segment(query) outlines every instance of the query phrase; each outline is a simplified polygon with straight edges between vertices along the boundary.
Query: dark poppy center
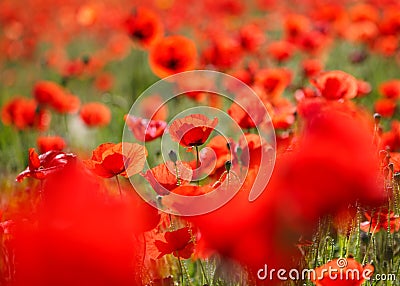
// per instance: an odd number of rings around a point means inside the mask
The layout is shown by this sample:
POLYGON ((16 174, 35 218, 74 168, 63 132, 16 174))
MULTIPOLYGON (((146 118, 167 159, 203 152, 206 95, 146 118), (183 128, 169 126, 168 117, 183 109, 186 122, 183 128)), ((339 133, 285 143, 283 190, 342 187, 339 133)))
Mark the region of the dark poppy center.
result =
POLYGON ((178 59, 172 58, 168 60, 167 65, 166 65, 168 69, 174 70, 178 68, 179 67, 180 61, 178 59))

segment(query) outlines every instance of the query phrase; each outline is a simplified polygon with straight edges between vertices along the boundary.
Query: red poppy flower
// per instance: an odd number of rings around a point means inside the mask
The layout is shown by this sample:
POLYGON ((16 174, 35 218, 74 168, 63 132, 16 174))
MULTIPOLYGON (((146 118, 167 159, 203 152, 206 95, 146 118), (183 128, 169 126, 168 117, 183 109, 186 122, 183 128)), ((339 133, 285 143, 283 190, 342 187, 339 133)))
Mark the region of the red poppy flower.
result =
POLYGON ((286 16, 285 23, 284 22, 285 35, 288 39, 292 41, 300 36, 306 32, 309 31, 311 26, 310 19, 303 15, 297 14, 290 14, 286 16))
POLYGON ((158 259, 167 254, 172 254, 176 257, 187 259, 191 256, 194 250, 194 244, 191 236, 189 227, 185 227, 175 231, 167 232, 164 234, 165 241, 158 240, 154 241, 156 246, 160 252, 158 259))
MULTIPOLYGON (((235 158, 231 158, 231 152, 230 150, 234 150, 234 144, 235 143, 230 140, 221 135, 217 135, 210 140, 207 145, 208 148, 203 149, 202 151, 205 150, 205 155, 207 158, 207 149, 210 148, 214 152, 216 156, 216 160, 214 170, 209 174, 212 174, 218 170, 218 169, 222 169, 225 170, 225 165, 226 161, 233 161, 234 159, 235 158), (230 146, 229 150, 227 145, 229 142, 230 146)), ((203 166, 203 161, 202 164, 203 166)))
POLYGON ((33 90, 33 94, 37 101, 41 104, 51 106, 55 110, 60 113, 72 113, 78 110, 80 103, 79 98, 71 94, 70 94, 59 85, 53 82, 47 81, 40 81, 35 84, 33 90))
POLYGON ((12 284, 18 286, 71 285, 82 286, 95 284, 99 286, 114 285, 141 285, 142 262, 144 242, 143 233, 156 227, 160 218, 157 210, 145 202, 133 191, 127 193, 123 200, 113 196, 99 178, 90 173, 77 162, 76 167, 70 166, 48 177, 43 185, 42 199, 44 203, 37 204, 34 212, 19 207, 16 214, 15 226, 12 230, 12 243, 4 245, 14 258, 16 273, 12 284))
POLYGON ((58 136, 41 136, 37 138, 37 143, 40 153, 44 153, 48 151, 54 150, 55 151, 62 151, 66 146, 66 144, 63 138, 58 136))
POLYGON ((396 101, 392 99, 386 98, 382 98, 384 99, 380 99, 375 102, 374 105, 375 112, 379 113, 381 116, 390 118, 391 117, 394 115, 396 108, 396 101))
POLYGON ((302 72, 305 77, 310 78, 314 77, 320 73, 322 69, 322 64, 320 60, 314 59, 305 59, 307 60, 303 60, 301 63, 302 72))
POLYGON ((371 92, 372 88, 370 84, 366 81, 361 80, 357 80, 357 98, 360 98, 365 96, 371 92))
POLYGON ((354 98, 357 94, 357 80, 351 75, 339 70, 334 70, 336 71, 331 71, 322 73, 310 82, 316 87, 317 87, 323 97, 330 100, 349 99, 354 98))
POLYGON ((374 6, 370 4, 362 3, 354 5, 350 8, 349 13, 350 18, 353 22, 366 21, 370 21, 376 23, 377 23, 380 17, 378 9, 374 6))
POLYGON ((311 275, 311 281, 317 285, 315 286, 332 286, 336 285, 347 286, 361 286, 366 278, 370 278, 373 274, 374 270, 373 266, 369 264, 363 266, 353 258, 339 259, 337 258, 315 269, 315 275, 311 275))
POLYGON ((157 95, 152 95, 145 98, 141 101, 140 108, 144 118, 148 118, 152 120, 160 120, 164 121, 167 119, 168 113, 168 107, 165 103, 161 96, 157 95), (154 107, 161 106, 154 114, 154 107))
POLYGON ((21 182, 25 177, 30 177, 41 180, 45 179, 46 177, 59 171, 65 168, 67 164, 75 163, 76 156, 73 154, 68 154, 63 152, 57 151, 49 151, 43 154, 38 155, 33 148, 29 148, 29 156, 28 167, 22 172, 17 176, 16 181, 21 182))
POLYGON ((201 114, 193 114, 180 119, 177 119, 170 125, 169 130, 172 139, 180 144, 185 147, 199 146, 205 143, 211 133, 214 129, 218 123, 218 118, 214 118, 213 120, 208 119, 207 117, 201 114))
POLYGON ((395 55, 399 44, 399 41, 397 37, 393 35, 389 35, 387 36, 382 36, 376 39, 373 48, 373 50, 382 55, 386 57, 390 57, 395 55))
POLYGON ((277 41, 270 43, 267 49, 267 51, 268 55, 276 61, 279 62, 283 62, 289 60, 292 56, 294 52, 294 46, 290 43, 286 41, 277 41))
POLYGON ((241 46, 245 51, 252 52, 256 51, 263 43, 265 41, 265 37, 264 33, 258 26, 253 24, 249 24, 241 28, 239 32, 239 40, 241 44, 241 46))
POLYGON ((372 216, 370 212, 366 212, 365 215, 366 220, 360 224, 360 229, 365 232, 369 232, 373 233, 381 231, 388 231, 390 226, 390 233, 398 232, 400 229, 400 216, 395 214, 392 210, 389 215, 387 208, 383 210, 376 210, 372 216))
POLYGON ((194 43, 189 39, 182 36, 168 36, 158 41, 151 47, 149 58, 151 70, 158 76, 162 78, 173 74, 190 70, 195 67, 196 59, 196 47, 194 43))
POLYGON ((239 141, 239 145, 242 150, 242 155, 241 153, 240 159, 243 165, 252 168, 259 168, 261 160, 261 155, 266 156, 265 152, 268 146, 268 145, 259 135, 255 134, 244 134, 244 136, 240 137, 239 141))
POLYGON ((288 69, 280 68, 276 68, 272 69, 267 69, 261 70, 257 73, 256 80, 256 85, 260 86, 265 93, 268 99, 272 99, 278 97, 283 93, 285 89, 290 83, 292 79, 292 73, 288 69))
POLYGON ((163 36, 163 29, 161 21, 159 17, 152 11, 146 8, 142 7, 137 7, 131 12, 125 21, 124 25, 125 29, 129 35, 134 41, 139 43, 142 47, 148 48, 163 36))
POLYGON ((93 103, 88 103, 83 105, 81 108, 80 112, 80 116, 84 123, 90 127, 100 126, 105 126, 109 124, 111 120, 111 113, 108 107, 105 105, 101 103, 95 102, 91 102, 93 103))
POLYGON ((56 111, 62 114, 69 113, 74 113, 78 110, 80 105, 80 101, 78 97, 74 95, 67 93, 65 93, 53 99, 53 101, 51 105, 56 111))
POLYGON ((33 94, 35 98, 40 104, 46 105, 52 105, 52 104, 57 97, 61 97, 63 96, 65 91, 64 90, 61 86, 54 82, 48 81, 39 81, 34 85, 33 90, 33 94))
POLYGON ((295 116, 296 108, 290 101, 285 98, 278 98, 273 101, 271 107, 267 109, 270 112, 272 119, 273 124, 276 129, 287 129, 293 125, 295 121, 295 116))
POLYGON ((179 161, 176 162, 176 166, 172 161, 168 161, 165 163, 157 166, 151 169, 147 170, 143 176, 151 185, 158 195, 166 195, 180 184, 180 185, 184 185, 190 182, 192 178, 193 173, 191 167, 186 163, 179 161))
POLYGON ((392 99, 396 99, 400 98, 400 80, 391 80, 383 82, 379 86, 379 91, 384 97, 392 99))
POLYGON ((133 116, 131 115, 126 115, 125 120, 129 128, 137 140, 144 142, 148 142, 160 137, 163 133, 167 125, 166 121, 158 120, 151 120, 133 116))
POLYGON ((210 46, 205 49, 202 54, 202 61, 205 65, 210 64, 220 69, 224 70, 229 69, 233 67, 239 63, 242 56, 242 48, 238 40, 225 35, 221 35, 217 37, 213 36, 210 46))
POLYGON ((228 110, 228 114, 232 117, 232 119, 236 121, 241 128, 248 129, 253 128, 259 125, 263 121, 266 114, 266 110, 257 100, 253 99, 249 99, 240 97, 236 100, 236 104, 234 101, 228 110), (248 114, 238 103, 240 103, 245 109, 249 111, 248 114))
POLYGON ((97 90, 101 91, 102 92, 106 92, 112 89, 112 88, 114 84, 114 79, 112 75, 108 73, 102 73, 96 77, 94 84, 97 90))
POLYGON ((116 144, 112 143, 105 143, 100 145, 93 151, 91 159, 84 161, 85 165, 97 175, 106 178, 110 178, 119 175, 126 177, 129 177, 140 172, 143 168, 147 154, 145 147, 135 143, 129 143, 125 142, 116 144))
POLYGON ((21 97, 15 97, 10 101, 5 104, 2 109, 1 117, 3 124, 8 125, 14 125, 18 129, 22 130, 26 128, 35 128, 42 131, 47 129, 50 123, 51 118, 50 113, 46 110, 42 108, 38 108, 38 104, 34 100, 28 99, 21 97))

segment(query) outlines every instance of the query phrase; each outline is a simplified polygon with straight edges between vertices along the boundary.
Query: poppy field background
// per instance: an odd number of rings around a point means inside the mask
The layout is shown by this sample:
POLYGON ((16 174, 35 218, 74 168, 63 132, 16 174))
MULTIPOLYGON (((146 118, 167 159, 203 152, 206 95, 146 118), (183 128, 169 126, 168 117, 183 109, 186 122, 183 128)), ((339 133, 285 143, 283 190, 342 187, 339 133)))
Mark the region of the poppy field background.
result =
MULTIPOLYGON (((400 4, 397 0, 340 1, 212 0, 197 1, 169 0, 133 1, 119 0, 97 1, 3 0, 0 4, 0 285, 315 285, 319 286, 400 285, 400 117, 398 103, 400 96, 400 4), (188 92, 165 104, 161 95, 154 94, 141 101, 140 114, 129 114, 130 108, 144 91, 159 80, 178 73, 193 70, 209 70, 223 72, 240 80, 254 90, 263 106, 240 94, 237 86, 226 86, 237 98, 232 102, 212 92, 188 92), (172 215, 158 210, 142 199, 129 181, 130 176, 146 183, 138 193, 151 193, 155 200, 151 203, 175 207, 171 194, 194 197, 222 190, 238 189, 233 199, 217 210, 197 216, 172 215), (315 269, 317 274, 331 266, 341 269, 370 269, 374 272, 368 278, 338 279, 316 277, 308 279, 259 279, 258 273, 266 264, 269 269, 315 269), (244 134, 217 134, 223 123, 209 113, 174 117, 176 113, 197 106, 207 106, 227 113, 244 134), (267 187, 255 201, 249 202, 249 193, 257 176, 267 176, 262 156, 271 159, 275 166, 267 187), (180 148, 170 151, 164 162, 161 154, 161 137, 165 132, 180 148), (268 123, 274 126, 276 142, 267 141, 256 129, 268 123), (122 142, 124 126, 136 141, 122 142), (340 258, 346 258, 344 267, 337 264, 340 258), (155 114, 153 107, 163 105, 155 114), (207 176, 197 180, 206 170, 207 176)), ((208 82, 199 80, 193 84, 206 90, 208 82)))

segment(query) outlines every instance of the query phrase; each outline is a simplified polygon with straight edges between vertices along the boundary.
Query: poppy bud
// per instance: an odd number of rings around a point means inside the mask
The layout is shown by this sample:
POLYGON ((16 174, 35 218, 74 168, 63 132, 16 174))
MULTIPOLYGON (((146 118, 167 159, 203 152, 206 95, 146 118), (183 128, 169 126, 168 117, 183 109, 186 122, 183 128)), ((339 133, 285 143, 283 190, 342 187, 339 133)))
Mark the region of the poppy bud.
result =
POLYGON ((227 172, 229 172, 231 168, 232 162, 231 164, 231 160, 230 162, 229 160, 225 162, 225 168, 227 172))
POLYGON ((379 113, 375 113, 374 116, 374 118, 375 124, 379 124, 381 119, 381 115, 379 113))
POLYGON ((171 161, 173 161, 175 164, 177 161, 177 155, 172 149, 168 154, 169 157, 171 161))
POLYGON ((90 56, 88 55, 83 55, 81 59, 84 64, 87 65, 90 63, 90 56))

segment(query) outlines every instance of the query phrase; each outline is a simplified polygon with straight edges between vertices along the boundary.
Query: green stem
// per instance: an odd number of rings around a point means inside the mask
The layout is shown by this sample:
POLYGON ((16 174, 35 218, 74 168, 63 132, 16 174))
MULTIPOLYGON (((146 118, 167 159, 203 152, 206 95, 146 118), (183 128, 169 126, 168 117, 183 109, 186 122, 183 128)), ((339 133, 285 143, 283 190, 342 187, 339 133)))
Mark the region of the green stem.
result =
POLYGON ((200 259, 198 260, 203 274, 205 281, 207 285, 210 285, 209 280, 206 274, 206 272, 203 265, 202 261, 200 259))
POLYGON ((122 200, 122 191, 119 180, 118 175, 115 177, 117 182, 119 193, 122 200))
MULTIPOLYGON (((195 146, 196 152, 196 169, 197 171, 200 165, 199 156, 199 149, 197 145, 195 146)), ((200 182, 198 178, 196 178, 197 180, 197 184, 199 187, 200 182)))

